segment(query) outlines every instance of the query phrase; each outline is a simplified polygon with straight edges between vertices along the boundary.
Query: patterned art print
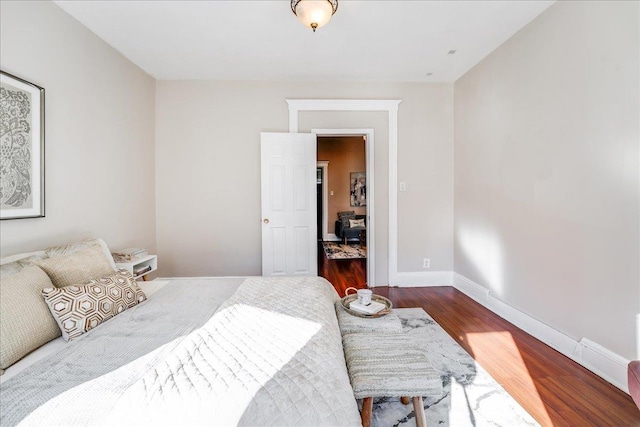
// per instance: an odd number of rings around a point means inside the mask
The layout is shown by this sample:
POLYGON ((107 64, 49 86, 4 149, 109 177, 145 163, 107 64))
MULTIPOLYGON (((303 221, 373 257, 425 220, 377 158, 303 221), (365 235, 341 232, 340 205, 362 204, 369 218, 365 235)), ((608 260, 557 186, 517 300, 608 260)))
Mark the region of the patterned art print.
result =
POLYGON ((366 206, 366 172, 351 172, 350 175, 350 196, 351 206, 356 207, 366 206))
POLYGON ((43 216, 42 189, 42 168, 41 163, 43 142, 41 137, 42 123, 42 115, 41 106, 43 102, 43 89, 2 72, 0 87, 0 210, 2 219, 32 217, 43 216))

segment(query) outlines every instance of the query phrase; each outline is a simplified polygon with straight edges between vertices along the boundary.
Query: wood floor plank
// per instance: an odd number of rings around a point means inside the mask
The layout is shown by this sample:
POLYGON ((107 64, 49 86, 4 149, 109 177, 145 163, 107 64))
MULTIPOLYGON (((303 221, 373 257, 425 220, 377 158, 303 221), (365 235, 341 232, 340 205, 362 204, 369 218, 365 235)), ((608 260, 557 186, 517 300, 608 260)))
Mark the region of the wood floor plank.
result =
MULTIPOLYGON (((452 338, 468 351, 481 366, 526 410, 543 426, 578 427, 586 426, 609 427, 640 427, 640 411, 628 395, 580 365, 495 314, 452 287, 397 288, 379 287, 373 289, 375 293, 390 298, 395 307, 421 307, 435 319, 452 338)), ((321 275, 333 283, 340 295, 344 295, 344 289, 349 286, 365 287, 366 260, 344 260, 338 265, 325 258, 319 261, 321 275)))

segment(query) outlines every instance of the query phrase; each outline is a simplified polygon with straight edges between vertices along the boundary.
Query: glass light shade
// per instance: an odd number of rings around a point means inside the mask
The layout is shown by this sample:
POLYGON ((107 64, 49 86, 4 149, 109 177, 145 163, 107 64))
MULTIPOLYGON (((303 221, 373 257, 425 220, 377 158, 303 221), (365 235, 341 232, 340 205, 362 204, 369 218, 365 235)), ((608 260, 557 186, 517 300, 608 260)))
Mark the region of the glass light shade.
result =
POLYGON ((334 12, 332 4, 327 0, 300 0, 295 7, 295 13, 298 19, 306 26, 310 28, 315 32, 316 29, 321 27, 328 23, 334 12))

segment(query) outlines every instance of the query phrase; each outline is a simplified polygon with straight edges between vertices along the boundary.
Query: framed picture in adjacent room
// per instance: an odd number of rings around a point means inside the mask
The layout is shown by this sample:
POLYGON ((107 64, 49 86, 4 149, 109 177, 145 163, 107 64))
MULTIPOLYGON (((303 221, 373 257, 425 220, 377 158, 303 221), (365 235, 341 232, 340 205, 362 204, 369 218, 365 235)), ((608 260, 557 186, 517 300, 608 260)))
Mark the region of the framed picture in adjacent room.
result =
POLYGON ((366 172, 350 172, 350 196, 351 206, 354 207, 366 206, 366 172))
POLYGON ((45 217, 44 158, 44 137, 45 133, 44 120, 44 88, 0 70, 0 219, 15 219, 45 217))

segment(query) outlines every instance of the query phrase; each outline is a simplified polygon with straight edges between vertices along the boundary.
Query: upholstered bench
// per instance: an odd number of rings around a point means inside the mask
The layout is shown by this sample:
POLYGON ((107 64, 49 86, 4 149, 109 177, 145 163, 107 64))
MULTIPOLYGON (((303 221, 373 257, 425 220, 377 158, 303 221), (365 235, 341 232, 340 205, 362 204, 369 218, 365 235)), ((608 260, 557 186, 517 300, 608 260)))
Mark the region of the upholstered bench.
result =
POLYGON ((349 375, 356 399, 363 399, 363 405, 361 415, 363 427, 369 427, 371 422, 373 398, 384 397, 399 397, 405 405, 409 402, 407 397, 413 398, 413 404, 416 418, 416 425, 420 427, 427 425, 423 405, 423 396, 439 396, 442 392, 442 382, 440 376, 433 368, 424 351, 414 344, 408 336, 402 333, 390 334, 361 333, 343 335, 343 343, 349 375))

